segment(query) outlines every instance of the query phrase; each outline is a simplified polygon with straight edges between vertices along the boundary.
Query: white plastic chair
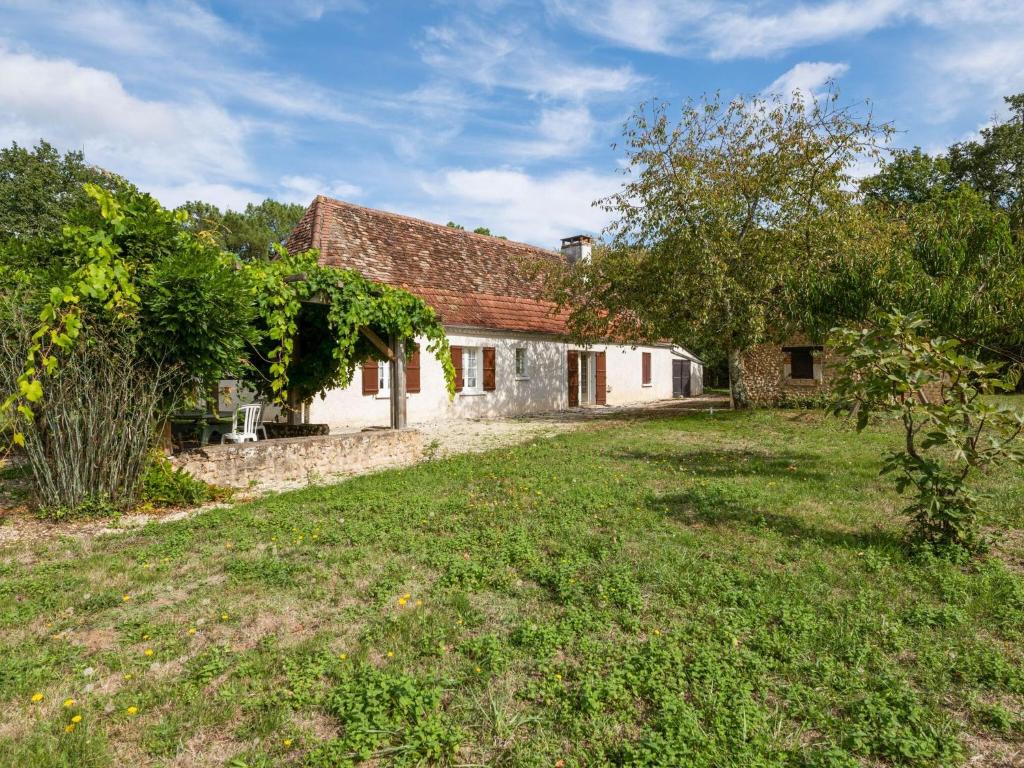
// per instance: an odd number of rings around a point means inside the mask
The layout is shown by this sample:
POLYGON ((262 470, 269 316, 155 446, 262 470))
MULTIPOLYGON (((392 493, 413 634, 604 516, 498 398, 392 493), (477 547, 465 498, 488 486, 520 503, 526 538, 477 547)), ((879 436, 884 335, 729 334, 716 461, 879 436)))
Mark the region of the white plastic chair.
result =
POLYGON ((266 439, 266 430, 260 422, 262 407, 257 404, 249 404, 236 409, 233 416, 231 431, 222 435, 222 444, 227 442, 242 443, 248 441, 258 441, 258 430, 263 431, 264 439, 266 439), (241 413, 243 422, 239 430, 239 417, 241 413))

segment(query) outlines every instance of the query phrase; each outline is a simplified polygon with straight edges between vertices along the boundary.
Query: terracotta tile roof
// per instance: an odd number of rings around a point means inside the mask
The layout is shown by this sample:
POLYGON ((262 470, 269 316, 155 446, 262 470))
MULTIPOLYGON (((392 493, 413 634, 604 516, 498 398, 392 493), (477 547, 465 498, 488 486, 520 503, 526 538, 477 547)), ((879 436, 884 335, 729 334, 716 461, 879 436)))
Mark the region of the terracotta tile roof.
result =
POLYGON ((566 313, 555 313, 553 303, 543 300, 540 279, 530 275, 530 262, 560 260, 562 254, 522 243, 477 234, 397 214, 375 210, 318 195, 284 245, 290 250, 319 248, 323 264, 356 270, 368 278, 406 288, 435 307, 445 324, 502 330, 559 334, 566 333, 566 313))

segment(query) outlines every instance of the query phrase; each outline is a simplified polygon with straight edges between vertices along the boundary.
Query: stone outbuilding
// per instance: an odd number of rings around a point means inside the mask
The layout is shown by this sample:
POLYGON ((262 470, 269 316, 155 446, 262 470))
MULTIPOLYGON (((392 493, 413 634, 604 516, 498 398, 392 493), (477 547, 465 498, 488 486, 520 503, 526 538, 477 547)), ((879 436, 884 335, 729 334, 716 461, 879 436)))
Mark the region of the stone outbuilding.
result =
POLYGON ((815 400, 827 394, 834 361, 827 347, 813 342, 805 336, 796 336, 781 344, 760 344, 742 354, 743 375, 748 397, 753 405, 764 406, 784 405, 815 400))

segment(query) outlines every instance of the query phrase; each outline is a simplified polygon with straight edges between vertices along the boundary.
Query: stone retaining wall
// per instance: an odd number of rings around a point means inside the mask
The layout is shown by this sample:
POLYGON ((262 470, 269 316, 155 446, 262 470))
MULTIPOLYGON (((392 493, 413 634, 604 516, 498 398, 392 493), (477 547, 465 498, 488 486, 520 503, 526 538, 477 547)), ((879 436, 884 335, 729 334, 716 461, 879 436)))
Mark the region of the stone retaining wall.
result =
POLYGON ((269 439, 281 439, 329 435, 330 431, 329 425, 325 424, 294 424, 271 422, 263 422, 262 426, 266 429, 267 435, 269 439))
POLYGON ((235 488, 276 489, 300 486, 331 478, 364 473, 385 468, 411 464, 423 458, 423 441, 420 432, 411 430, 377 430, 354 433, 260 441, 238 444, 210 445, 172 457, 171 462, 206 483, 235 488))

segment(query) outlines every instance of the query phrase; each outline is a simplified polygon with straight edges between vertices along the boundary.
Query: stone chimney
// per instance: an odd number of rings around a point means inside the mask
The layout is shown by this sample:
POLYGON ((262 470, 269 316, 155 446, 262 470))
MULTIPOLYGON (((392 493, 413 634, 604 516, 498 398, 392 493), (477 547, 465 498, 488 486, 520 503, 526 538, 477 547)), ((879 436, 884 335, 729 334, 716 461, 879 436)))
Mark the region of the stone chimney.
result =
POLYGON ((584 235, 578 235, 561 239, 561 251, 564 257, 569 264, 575 264, 582 261, 589 262, 591 258, 593 240, 590 236, 584 235))

